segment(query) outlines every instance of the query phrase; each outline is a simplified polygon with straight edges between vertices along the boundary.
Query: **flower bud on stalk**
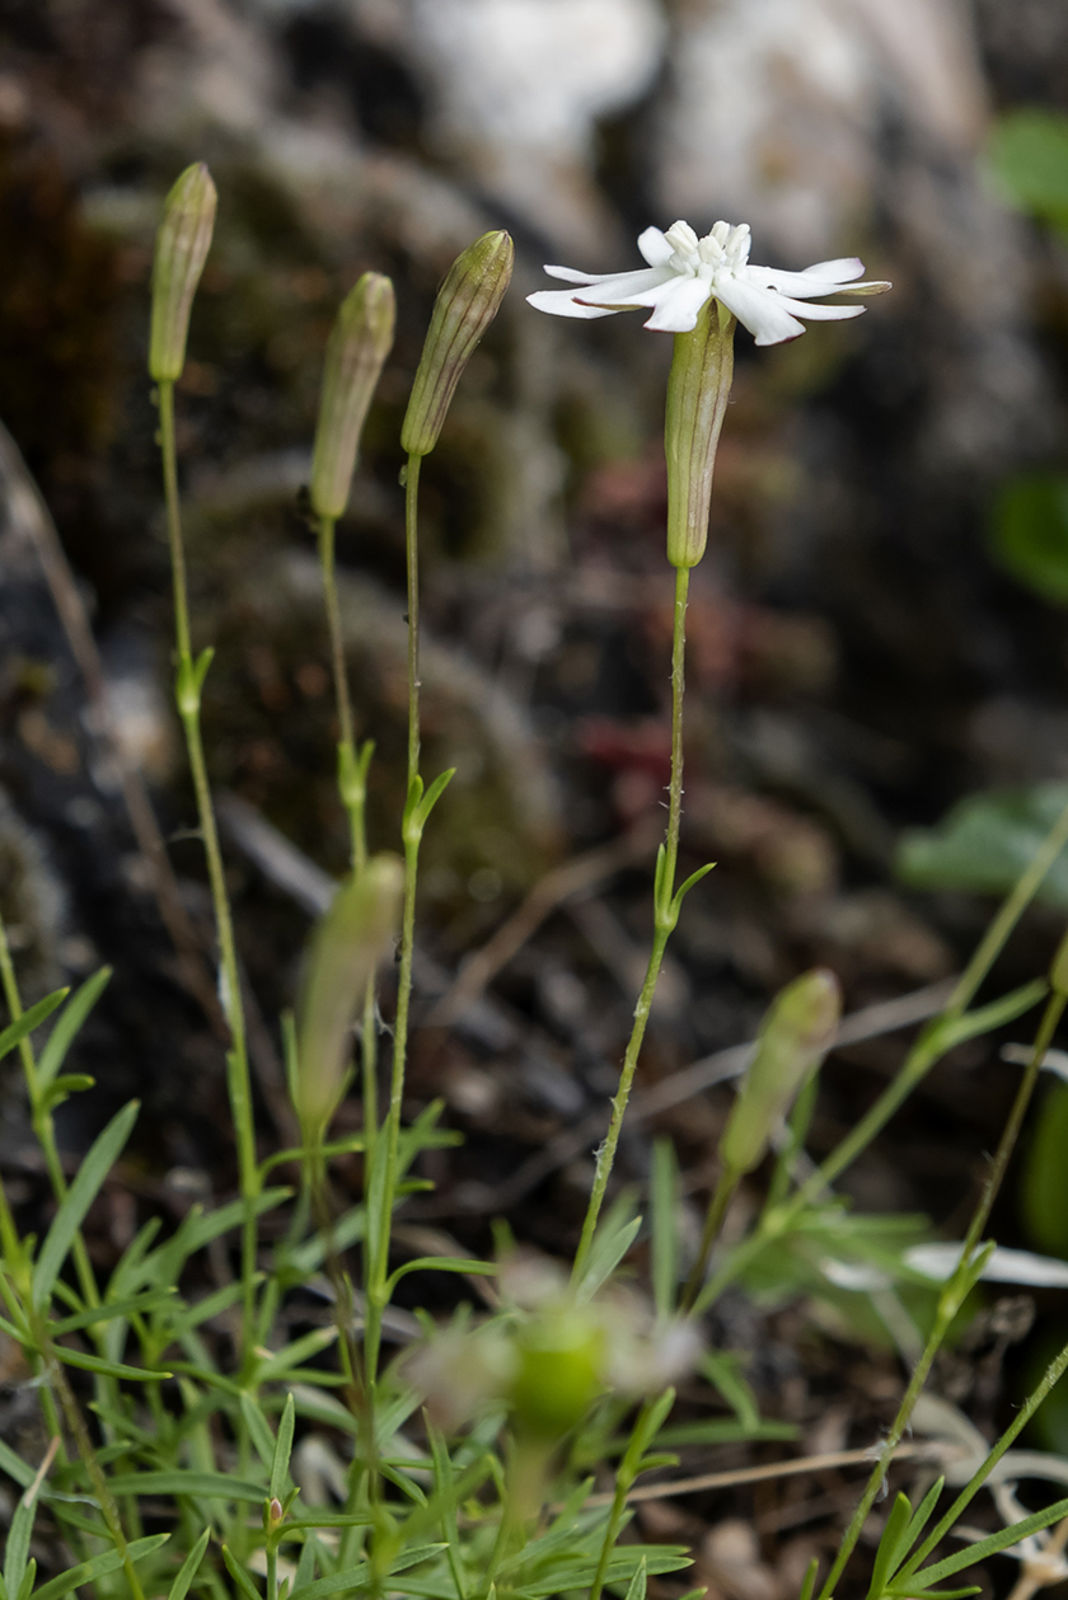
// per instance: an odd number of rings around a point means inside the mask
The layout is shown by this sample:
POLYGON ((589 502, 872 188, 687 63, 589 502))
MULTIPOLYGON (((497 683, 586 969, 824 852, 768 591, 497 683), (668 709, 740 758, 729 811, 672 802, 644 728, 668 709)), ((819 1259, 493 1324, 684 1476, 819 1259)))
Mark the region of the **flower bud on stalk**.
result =
POLYGON ((733 342, 735 318, 723 305, 714 300, 705 305, 692 332, 676 333, 666 402, 665 435, 668 486, 667 553, 669 562, 677 568, 692 568, 702 559, 707 541, 713 475, 718 441, 731 389, 733 374, 733 342))
POLYGON ((725 1169, 740 1178, 760 1163, 774 1130, 833 1041, 840 1015, 841 999, 838 981, 828 969, 815 969, 793 981, 775 999, 760 1028, 754 1055, 742 1081, 721 1141, 719 1155, 725 1169))
POLYGON ((455 390, 466 364, 496 315, 513 273, 514 247, 510 236, 502 230, 484 234, 456 259, 439 291, 401 431, 401 442, 404 452, 421 457, 433 451, 455 390))
POLYGON ((364 421, 383 366, 394 342, 395 302, 392 284, 386 276, 368 271, 358 281, 340 307, 327 347, 310 483, 311 507, 319 517, 338 519, 345 511, 364 421))
POLYGON ((148 366, 150 377, 157 383, 177 381, 183 369, 191 307, 211 243, 216 212, 217 194, 209 172, 202 162, 186 168, 167 195, 162 222, 157 232, 152 283, 151 329, 148 366))
POLYGON ((507 1395, 517 1433, 556 1442, 581 1421, 605 1387, 603 1372, 605 1353, 605 1332, 597 1317, 586 1308, 561 1303, 544 1307, 521 1323, 515 1336, 516 1368, 507 1395))
POLYGON ((344 1093, 346 1086, 350 1031, 368 981, 396 933, 405 871, 399 857, 384 853, 373 857, 363 870, 341 885, 314 935, 298 1010, 298 1066, 295 1090, 296 1109, 306 1135, 323 1133, 344 1093))

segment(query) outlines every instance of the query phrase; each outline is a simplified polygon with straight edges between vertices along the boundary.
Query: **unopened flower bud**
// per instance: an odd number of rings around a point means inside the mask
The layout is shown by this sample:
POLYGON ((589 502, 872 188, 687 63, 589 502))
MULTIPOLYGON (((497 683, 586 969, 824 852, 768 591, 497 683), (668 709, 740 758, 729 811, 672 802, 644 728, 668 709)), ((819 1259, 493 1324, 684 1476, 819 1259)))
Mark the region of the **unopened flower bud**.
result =
POLYGON ((395 299, 391 281, 383 275, 367 272, 358 281, 340 307, 327 347, 310 483, 311 507, 318 516, 336 520, 346 508, 360 438, 366 415, 383 366, 394 341, 395 299))
POLYGON ((721 1142, 719 1154, 725 1168, 739 1177, 752 1170, 761 1160, 772 1135, 808 1077, 832 1044, 840 1016, 841 995, 836 977, 826 969, 814 969, 795 980, 778 994, 761 1025, 752 1061, 743 1078, 721 1142))
POLYGON ((588 1308, 559 1304, 547 1307, 523 1320, 516 1334, 516 1369, 508 1394, 515 1426, 519 1434, 555 1442, 579 1423, 605 1387, 603 1372, 605 1341, 603 1325, 588 1308))
POLYGON ((735 320, 723 305, 711 300, 703 309, 692 332, 675 333, 673 359, 668 386, 665 419, 665 448, 668 484, 667 557, 676 568, 691 568, 702 559, 707 541, 713 476, 717 447, 733 380, 733 343, 735 320))
POLYGON ((349 1052, 349 1035, 368 981, 396 932, 405 870, 398 856, 383 853, 375 856, 340 887, 314 935, 298 1010, 296 1109, 305 1133, 323 1132, 344 1093, 349 1052))
POLYGON ((153 270, 150 344, 148 370, 154 382, 175 381, 182 373, 192 303, 211 243, 215 219, 217 196, 209 171, 203 163, 195 163, 182 173, 167 196, 162 222, 157 233, 153 270))
POLYGON ((456 387, 470 357, 496 315, 513 273, 514 249, 511 237, 504 230, 486 233, 459 256, 450 269, 437 297, 401 433, 401 445, 406 453, 422 457, 434 449, 456 387))

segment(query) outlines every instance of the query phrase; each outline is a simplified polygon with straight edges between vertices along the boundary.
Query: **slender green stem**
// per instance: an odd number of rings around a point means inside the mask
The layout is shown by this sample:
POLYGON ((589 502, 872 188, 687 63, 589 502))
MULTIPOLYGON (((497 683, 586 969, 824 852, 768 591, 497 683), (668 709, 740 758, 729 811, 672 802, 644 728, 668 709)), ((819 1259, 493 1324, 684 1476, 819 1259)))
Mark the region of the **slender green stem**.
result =
MULTIPOLYGON (((362 752, 357 749, 347 675, 335 562, 335 519, 323 516, 318 519, 318 542, 339 730, 338 753, 339 792, 349 820, 351 868, 357 873, 365 866, 368 854, 366 819, 366 770, 369 746, 362 752)), ((361 1040, 363 1115, 368 1162, 377 1127, 377 1028, 375 1006, 375 981, 373 975, 368 980, 364 995, 361 1040)))
POLYGON ((626 1516, 628 1495, 637 1476, 632 1459, 634 1442, 647 1423, 655 1402, 647 1400, 640 1410, 631 1431, 630 1442, 631 1446, 624 1454, 617 1471, 612 1501, 604 1532, 598 1564, 589 1594, 589 1600, 601 1600, 611 1557, 615 1549, 626 1516))
POLYGON ((405 520, 407 589, 408 747, 407 777, 409 792, 419 774, 421 732, 420 723, 419 631, 418 502, 418 494, 421 457, 409 454, 405 479, 405 520))
POLYGON ((957 1267, 940 1294, 934 1322, 867 1485, 844 1534, 836 1558, 820 1592, 819 1600, 829 1600, 856 1546, 871 1509, 881 1493, 886 1472, 905 1433, 936 1356, 962 1304, 970 1285, 969 1268, 1014 1148, 1041 1065, 1068 1000, 1068 996, 1055 992, 1049 997, 1038 1028, 1028 1068, 1020 1084, 979 1201, 966 1234, 957 1267))
POLYGON ((418 504, 420 457, 409 455, 405 487, 408 652, 408 731, 407 792, 403 836, 405 875, 397 997, 389 1101, 385 1117, 384 1167, 376 1215, 369 1216, 368 1227, 377 1232, 366 1306, 365 1358, 368 1385, 374 1388, 381 1337, 381 1322, 387 1291, 389 1247, 395 1191, 398 1177, 400 1130, 406 1063, 413 965, 417 871, 422 832, 420 759, 418 504))
POLYGON ((1001 905, 960 978, 947 1005, 944 1015, 952 1017, 961 1015, 988 974, 1020 918, 1068 842, 1068 804, 1059 815, 1029 865, 1001 905))
POLYGON ((594 1181, 572 1273, 572 1282, 577 1283, 585 1269, 612 1170, 624 1118, 666 948, 679 914, 675 890, 683 793, 683 717, 685 678, 685 625, 690 568, 676 568, 671 675, 672 696, 671 751, 668 814, 664 845, 658 863, 654 901, 654 934, 646 971, 634 1012, 632 1029, 625 1053, 605 1141, 598 1152, 594 1181))
POLYGON ((171 565, 176 651, 179 662, 192 658, 184 548, 180 516, 180 503, 177 476, 173 381, 164 381, 157 386, 165 505, 171 565))
POLYGON ((690 1310, 695 1301, 705 1278, 713 1248, 728 1208, 740 1181, 740 1175, 726 1166, 720 1173, 707 1211, 698 1252, 684 1289, 681 1304, 682 1311, 690 1310))
POLYGON ((252 1205, 260 1186, 255 1150, 255 1137, 245 1023, 236 947, 222 857, 205 760, 200 727, 201 684, 205 665, 192 658, 185 561, 176 470, 173 382, 159 384, 160 435, 167 522, 173 578, 177 665, 177 702, 185 736, 215 916, 221 968, 221 1000, 231 1035, 231 1047, 227 1054, 227 1080, 237 1146, 240 1191, 246 1205, 242 1234, 242 1280, 243 1284, 242 1363, 245 1370, 250 1365, 254 1340, 256 1224, 252 1205))
POLYGON ((351 703, 348 689, 339 601, 336 582, 335 547, 336 522, 334 518, 323 516, 318 521, 318 546, 323 579, 324 600, 327 618, 330 643, 332 668, 337 708, 340 743, 352 750, 354 740, 351 703))
POLYGON ((941 1540, 958 1521, 964 1510, 989 1478, 995 1467, 1029 1423, 1068 1368, 1068 1343, 1048 1367, 1041 1381, 1032 1392, 976 1472, 924 1540, 911 1555, 901 1572, 908 1576, 919 1569, 941 1540))

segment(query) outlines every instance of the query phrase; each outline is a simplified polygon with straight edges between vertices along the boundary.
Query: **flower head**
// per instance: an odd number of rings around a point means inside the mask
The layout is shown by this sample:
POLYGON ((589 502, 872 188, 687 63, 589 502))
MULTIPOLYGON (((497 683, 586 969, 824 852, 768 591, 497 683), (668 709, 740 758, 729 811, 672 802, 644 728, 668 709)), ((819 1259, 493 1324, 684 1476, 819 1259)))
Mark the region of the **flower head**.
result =
POLYGON ((565 290, 537 292, 526 298, 536 308, 555 315, 590 319, 626 310, 653 308, 645 327, 675 333, 691 333, 705 304, 715 298, 754 335, 757 345, 769 345, 794 339, 805 331, 799 316, 815 320, 842 320, 860 315, 863 306, 815 305, 810 302, 832 293, 876 295, 892 287, 884 281, 857 282, 865 269, 857 257, 820 262, 798 273, 751 265, 748 260, 751 241, 749 225, 719 222, 701 239, 690 225, 679 220, 665 233, 652 226, 640 235, 637 246, 648 265, 645 269, 613 275, 594 275, 547 264, 546 272, 575 286, 565 290))

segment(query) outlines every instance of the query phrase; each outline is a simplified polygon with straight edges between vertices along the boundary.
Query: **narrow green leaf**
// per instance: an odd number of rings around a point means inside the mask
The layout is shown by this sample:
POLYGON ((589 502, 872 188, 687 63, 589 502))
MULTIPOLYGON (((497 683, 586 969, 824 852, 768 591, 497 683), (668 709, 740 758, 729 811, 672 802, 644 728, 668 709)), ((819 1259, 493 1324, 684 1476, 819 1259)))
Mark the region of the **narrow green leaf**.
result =
MULTIPOLYGON (((59 1600, 73 1589, 95 1581, 121 1568, 124 1564, 124 1557, 118 1550, 112 1549, 79 1563, 42 1586, 34 1596, 34 1600, 59 1600)), ((126 1557, 136 1563, 160 1548, 172 1537, 168 1532, 131 1541, 127 1547, 126 1557)))
POLYGON ((625 1600, 645 1600, 647 1581, 647 1573, 646 1560, 642 1558, 627 1588, 625 1600))
POLYGON ((64 1007, 53 1028, 48 1040, 40 1054, 37 1065, 37 1080, 40 1090, 47 1089, 59 1073, 71 1045, 110 979, 112 972, 111 967, 103 967, 80 985, 64 1007))
POLYGON ((201 1563, 211 1536, 211 1527, 205 1529, 185 1559, 170 1588, 167 1600, 184 1600, 201 1563))
MULTIPOLYGON (((184 1264, 195 1252, 222 1235, 237 1228, 243 1223, 247 1210, 257 1217, 281 1204, 292 1195, 292 1188, 279 1186, 265 1191, 252 1201, 236 1200, 208 1213, 199 1206, 193 1207, 173 1236, 141 1261, 138 1279, 143 1282, 175 1283, 184 1264)), ((134 1286, 130 1283, 125 1285, 128 1290, 134 1286)))
POLYGON ((69 989, 65 988, 54 992, 31 1007, 18 1020, 11 1023, 0 1032, 0 1059, 16 1047, 60 1006, 69 993, 69 989))
MULTIPOLYGON (((929 1587, 1016 1544, 1029 1535, 1045 1528, 1068 1515, 1068 1498, 1064 1498, 1040 1511, 954 1553, 943 1560, 908 1576, 900 1592, 914 1595, 920 1587, 929 1587)), ((897 1593, 897 1588, 893 1586, 890 1592, 897 1593)))
POLYGON ((314 1532, 310 1532, 300 1551, 288 1600, 292 1600, 292 1595, 298 1587, 308 1587, 315 1579, 315 1573, 320 1560, 321 1545, 314 1532))
POLYGON ((34 1469, 11 1449, 4 1440, 0 1438, 0 1470, 2 1470, 24 1489, 32 1483, 35 1476, 34 1469))
MULTIPOLYGON (((135 1288, 132 1280, 140 1267, 153 1241, 162 1227, 162 1220, 158 1215, 151 1218, 139 1229, 119 1260, 112 1274, 107 1291, 109 1297, 115 1299, 123 1298, 135 1288)), ((152 1280, 147 1276, 145 1282, 152 1280)))
MULTIPOLYGON (((325 1600, 329 1597, 349 1590, 359 1595, 367 1581, 370 1570, 367 1561, 362 1561, 354 1567, 325 1577, 305 1586, 294 1587, 288 1600, 325 1600)), ((440 1554, 444 1547, 439 1541, 435 1543, 409 1547, 398 1554, 392 1563, 389 1581, 389 1589, 403 1589, 403 1583, 397 1582, 397 1576, 409 1568, 440 1554)))
POLYGON ((50 1332, 54 1339, 100 1323, 127 1318, 131 1315, 152 1311, 175 1301, 177 1290, 173 1285, 167 1288, 154 1289, 120 1300, 105 1300, 96 1306, 88 1307, 52 1325, 50 1332))
POLYGON ((65 1364, 86 1371, 123 1380, 146 1382, 167 1380, 173 1376, 172 1371, 143 1368, 107 1360, 88 1353, 57 1345, 55 1349, 55 1356, 65 1364))
POLYGON ((403 1264, 390 1276, 387 1286, 387 1293, 390 1298, 398 1282, 405 1276, 416 1271, 439 1271, 452 1273, 495 1276, 499 1270, 497 1263, 478 1260, 444 1256, 427 1256, 414 1259, 403 1264))
POLYGON ((245 1600, 263 1600, 260 1592, 252 1582, 242 1565, 236 1559, 228 1546, 224 1543, 221 1547, 221 1551, 225 1565, 236 1583, 245 1600))
POLYGON ((1015 1020, 1041 1002, 1049 991, 1045 980, 1037 979, 1012 991, 999 999, 965 1013, 961 1016, 936 1019, 927 1029, 927 1040, 940 1057, 960 1044, 993 1031, 1015 1020))
MULTIPOLYGON (((257 1399, 246 1392, 242 1392, 239 1401, 242 1414, 257 1454, 266 1471, 270 1471, 275 1451, 276 1441, 269 1423, 257 1399)), ((261 1488, 260 1497, 265 1493, 261 1488)))
POLYGON ((139 1110, 139 1102, 132 1101, 112 1119, 91 1146, 58 1209, 46 1236, 33 1271, 32 1284, 32 1301, 35 1309, 42 1310, 48 1302, 57 1277, 84 1218, 130 1135, 139 1110))
POLYGON ((818 1556, 813 1556, 807 1568, 799 1596, 799 1600, 812 1600, 819 1573, 819 1560, 818 1556))
POLYGON ((202 690, 205 679, 214 657, 214 647, 209 646, 203 649, 196 658, 193 669, 198 693, 202 690))
MULTIPOLYGON (((742 1358, 737 1353, 724 1351, 708 1351, 701 1357, 700 1370, 734 1412, 740 1423, 755 1432, 762 1427, 757 1400, 741 1369, 742 1358)), ((679 1438, 672 1442, 689 1442, 679 1438)))
POLYGON ((51 1112, 64 1103, 72 1094, 85 1092, 95 1087, 96 1080, 88 1074, 64 1074, 57 1078, 39 1098, 38 1104, 45 1110, 51 1112))
POLYGON ((581 1303, 590 1300, 614 1271, 630 1247, 641 1226, 641 1217, 631 1215, 634 1202, 632 1195, 625 1192, 619 1196, 602 1221, 594 1238, 582 1278, 576 1286, 576 1299, 581 1303))
POLYGON ((680 913, 683 901, 687 894, 714 869, 717 863, 713 862, 706 864, 689 875, 676 891, 672 903, 672 912, 676 922, 680 913))
POLYGON ((279 1533, 282 1538, 308 1530, 373 1526, 375 1519, 368 1513, 357 1513, 353 1514, 321 1512, 305 1517, 288 1518, 279 1533))
POLYGON ((873 1563, 868 1591, 868 1600, 878 1600, 884 1593, 889 1575, 896 1570, 908 1549, 905 1538, 913 1519, 913 1508, 905 1493, 899 1493, 896 1497, 879 1542, 873 1563))
POLYGON ((904 1556, 913 1548, 928 1523, 944 1487, 946 1478, 940 1476, 930 1487, 915 1512, 907 1530, 903 1544, 904 1556))
POLYGON ((290 1392, 286 1398, 279 1425, 273 1460, 271 1466, 269 1489, 269 1496, 281 1501, 284 1495, 289 1474, 289 1464, 293 1443, 295 1423, 295 1404, 293 1396, 290 1392))
POLYGON ((57 1437, 53 1442, 43 1464, 18 1500, 9 1528, 5 1548, 3 1583, 9 1595, 17 1596, 22 1588, 29 1558, 29 1551, 38 1497, 48 1468, 60 1443, 57 1437))
MULTIPOLYGON (((337 1331, 335 1327, 316 1328, 299 1338, 268 1358, 260 1362, 256 1369, 255 1378, 258 1384, 284 1376, 302 1366, 305 1361, 319 1354, 337 1340, 337 1331)), ((327 1375, 311 1372, 301 1373, 304 1381, 320 1381, 327 1375)))
MULTIPOLYGON (((171 1340, 180 1340, 186 1333, 222 1314, 242 1298, 244 1287, 241 1282, 229 1284, 198 1301, 185 1305, 179 1313, 168 1320, 171 1340)), ((253 1274, 253 1282, 258 1285, 263 1282, 265 1274, 258 1272, 253 1274)))
POLYGON ((456 769, 452 768, 441 773, 433 780, 418 804, 418 813, 420 830, 424 828, 435 806, 455 774, 456 769))
POLYGON ((217 1500, 261 1503, 265 1497, 264 1486, 223 1473, 196 1472, 178 1469, 119 1474, 109 1480, 114 1495, 153 1495, 181 1497, 198 1497, 217 1500))
POLYGON ((655 1308, 659 1317, 665 1319, 673 1315, 678 1277, 678 1166, 671 1141, 659 1138, 654 1144, 650 1197, 651 1223, 651 1273, 655 1308))

